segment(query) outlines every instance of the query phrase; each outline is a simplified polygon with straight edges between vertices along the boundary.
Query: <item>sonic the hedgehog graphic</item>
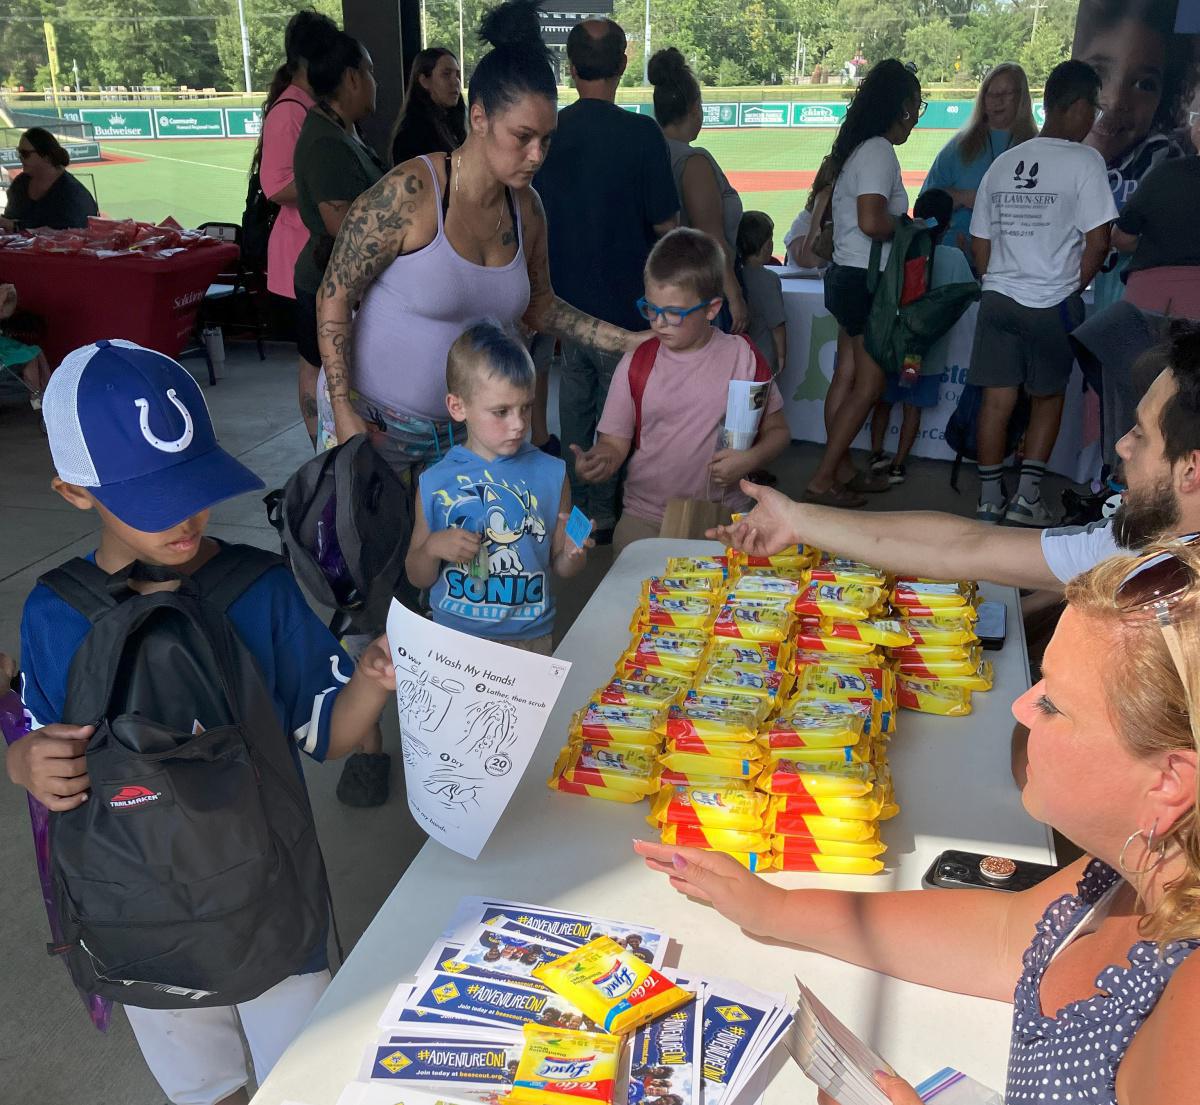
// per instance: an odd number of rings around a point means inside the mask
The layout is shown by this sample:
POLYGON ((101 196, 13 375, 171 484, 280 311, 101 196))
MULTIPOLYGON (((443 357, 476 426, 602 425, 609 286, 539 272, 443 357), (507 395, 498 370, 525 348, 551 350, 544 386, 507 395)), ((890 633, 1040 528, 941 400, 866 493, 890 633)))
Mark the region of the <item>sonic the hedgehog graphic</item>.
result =
POLYGON ((494 575, 517 575, 525 570, 516 546, 522 536, 528 534, 539 542, 546 538, 545 525, 536 512, 536 501, 528 490, 514 488, 503 482, 496 482, 486 472, 483 479, 462 483, 454 496, 445 491, 438 492, 438 497, 445 505, 446 527, 457 527, 480 533, 488 551, 489 574, 494 575))

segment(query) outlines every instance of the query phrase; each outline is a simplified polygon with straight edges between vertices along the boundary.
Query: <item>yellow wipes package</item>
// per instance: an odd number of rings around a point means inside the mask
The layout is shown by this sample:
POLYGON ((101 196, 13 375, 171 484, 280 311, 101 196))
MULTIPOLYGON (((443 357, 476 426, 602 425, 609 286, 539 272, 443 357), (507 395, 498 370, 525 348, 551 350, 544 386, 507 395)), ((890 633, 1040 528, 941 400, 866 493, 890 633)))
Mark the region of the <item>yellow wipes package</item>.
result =
POLYGON ((808 584, 808 575, 805 569, 760 569, 749 571, 740 576, 729 590, 729 595, 732 600, 747 598, 769 598, 794 599, 808 584))
POLYGON ((663 668, 693 672, 699 665, 708 645, 708 634, 702 630, 662 627, 654 627, 636 636, 626 657, 642 668, 663 668))
POLYGON ((692 1000, 694 995, 671 982, 610 937, 601 936, 553 961, 535 967, 533 973, 535 977, 610 1033, 622 1035, 692 1000))
POLYGON ((811 579, 815 582, 851 583, 882 588, 886 582, 886 575, 880 570, 861 562, 825 553, 811 571, 811 579))
POLYGON ((959 646, 971 644, 979 640, 970 622, 957 618, 940 615, 935 617, 910 618, 905 620, 904 625, 916 646, 959 646))
POLYGON ((651 814, 657 822, 745 830, 750 831, 760 829, 768 803, 768 795, 759 792, 731 785, 719 788, 707 788, 676 786, 661 790, 653 800, 651 814))
POLYGON ((597 697, 601 704, 643 707, 658 710, 674 705, 685 695, 688 684, 682 681, 668 681, 659 679, 645 680, 618 677, 611 680, 609 684, 598 692, 597 697))
POLYGON ((527 1024, 524 1028, 524 1041, 511 1092, 503 1101, 508 1105, 609 1105, 613 1101, 622 1044, 619 1036, 574 1031, 527 1024))
POLYGON ((712 626, 713 635, 720 638, 777 643, 786 641, 790 633, 793 615, 786 605, 774 605, 767 602, 756 602, 743 596, 739 600, 721 607, 712 626))
POLYGON ((897 703, 901 707, 920 712, 956 717, 969 715, 972 711, 971 692, 968 688, 956 686, 941 682, 911 680, 903 678, 898 680, 897 703))
POLYGON ((797 614, 816 616, 833 620, 866 620, 880 604, 884 596, 882 589, 873 586, 853 584, 814 583, 796 598, 793 608, 797 614))
POLYGON ((715 603, 709 596, 689 594, 672 594, 668 595, 652 595, 646 598, 636 611, 630 625, 630 631, 640 631, 656 626, 679 628, 708 629, 715 615, 715 603))
POLYGON ((707 596, 716 600, 719 589, 716 580, 711 577, 699 576, 654 576, 643 581, 642 590, 643 599, 655 595, 670 595, 687 594, 707 596))

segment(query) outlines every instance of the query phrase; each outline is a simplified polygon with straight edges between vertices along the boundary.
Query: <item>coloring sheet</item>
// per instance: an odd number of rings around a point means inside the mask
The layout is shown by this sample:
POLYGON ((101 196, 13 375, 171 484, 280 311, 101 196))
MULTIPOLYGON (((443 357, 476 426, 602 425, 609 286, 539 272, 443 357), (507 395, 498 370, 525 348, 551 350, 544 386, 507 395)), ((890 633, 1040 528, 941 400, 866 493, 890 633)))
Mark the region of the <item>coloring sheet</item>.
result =
POLYGON ((478 857, 504 811, 531 758, 570 669, 568 662, 527 652, 443 628, 392 601, 386 630, 396 668, 397 698, 409 807, 418 824, 434 839, 472 860, 478 857))

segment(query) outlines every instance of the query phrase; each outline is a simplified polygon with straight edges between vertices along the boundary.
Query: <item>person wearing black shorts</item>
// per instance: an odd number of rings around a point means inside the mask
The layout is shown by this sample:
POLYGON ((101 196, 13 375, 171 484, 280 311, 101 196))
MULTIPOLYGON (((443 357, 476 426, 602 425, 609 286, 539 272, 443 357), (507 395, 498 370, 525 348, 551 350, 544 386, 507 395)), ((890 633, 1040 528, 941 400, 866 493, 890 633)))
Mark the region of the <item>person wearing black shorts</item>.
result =
POLYGON ((839 347, 853 350, 854 387, 834 414, 824 454, 805 491, 805 501, 831 506, 858 507, 866 503, 860 491, 884 491, 890 487, 887 478, 859 472, 845 485, 838 480, 839 469, 846 470, 850 445, 885 389, 885 373, 866 351, 862 340, 872 297, 865 286, 873 243, 884 242, 882 263, 886 263, 889 240, 894 236, 897 218, 908 211, 908 199, 894 147, 907 141, 924 107, 917 77, 896 59, 885 59, 872 67, 852 99, 829 156, 837 170, 831 201, 834 228, 833 261, 824 277, 825 305, 839 324, 839 347))
POLYGON ((1006 151, 992 163, 979 187, 971 225, 972 247, 983 290, 968 381, 984 390, 978 425, 978 469, 982 486, 976 516, 980 521, 1045 527, 1055 520, 1040 496, 1040 483, 1059 432, 1064 396, 1074 359, 1068 335, 1084 318, 1081 294, 1099 269, 1109 248, 1109 225, 1117 216, 1103 159, 1095 150, 1081 144, 1095 121, 1101 84, 1100 76, 1087 64, 1072 60, 1059 65, 1048 78, 1044 94, 1045 122, 1039 136, 1006 151), (1029 396, 1031 410, 1017 492, 1007 504, 1001 478, 1009 423, 1022 387, 1029 396))

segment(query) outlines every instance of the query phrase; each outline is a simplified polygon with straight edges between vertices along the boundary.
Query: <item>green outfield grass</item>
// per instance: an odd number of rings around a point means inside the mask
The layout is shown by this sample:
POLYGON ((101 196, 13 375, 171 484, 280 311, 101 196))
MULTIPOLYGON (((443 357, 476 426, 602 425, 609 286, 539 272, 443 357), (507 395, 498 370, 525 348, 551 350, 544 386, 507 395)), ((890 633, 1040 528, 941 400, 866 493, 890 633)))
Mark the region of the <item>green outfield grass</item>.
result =
MULTIPOLYGON (((214 140, 102 141, 104 154, 135 161, 79 166, 75 171, 86 180, 92 177, 102 211, 107 215, 157 221, 170 215, 187 227, 206 221, 240 221, 245 199, 246 175, 253 148, 251 140, 214 140)), ((828 150, 835 131, 815 128, 807 130, 709 130, 700 138, 727 172, 814 172, 828 150)), ((785 190, 742 191, 745 207, 767 211, 777 223, 779 241, 807 197, 806 188, 789 188, 785 190)), ((898 150, 904 171, 925 173, 950 131, 918 131, 898 150)))

